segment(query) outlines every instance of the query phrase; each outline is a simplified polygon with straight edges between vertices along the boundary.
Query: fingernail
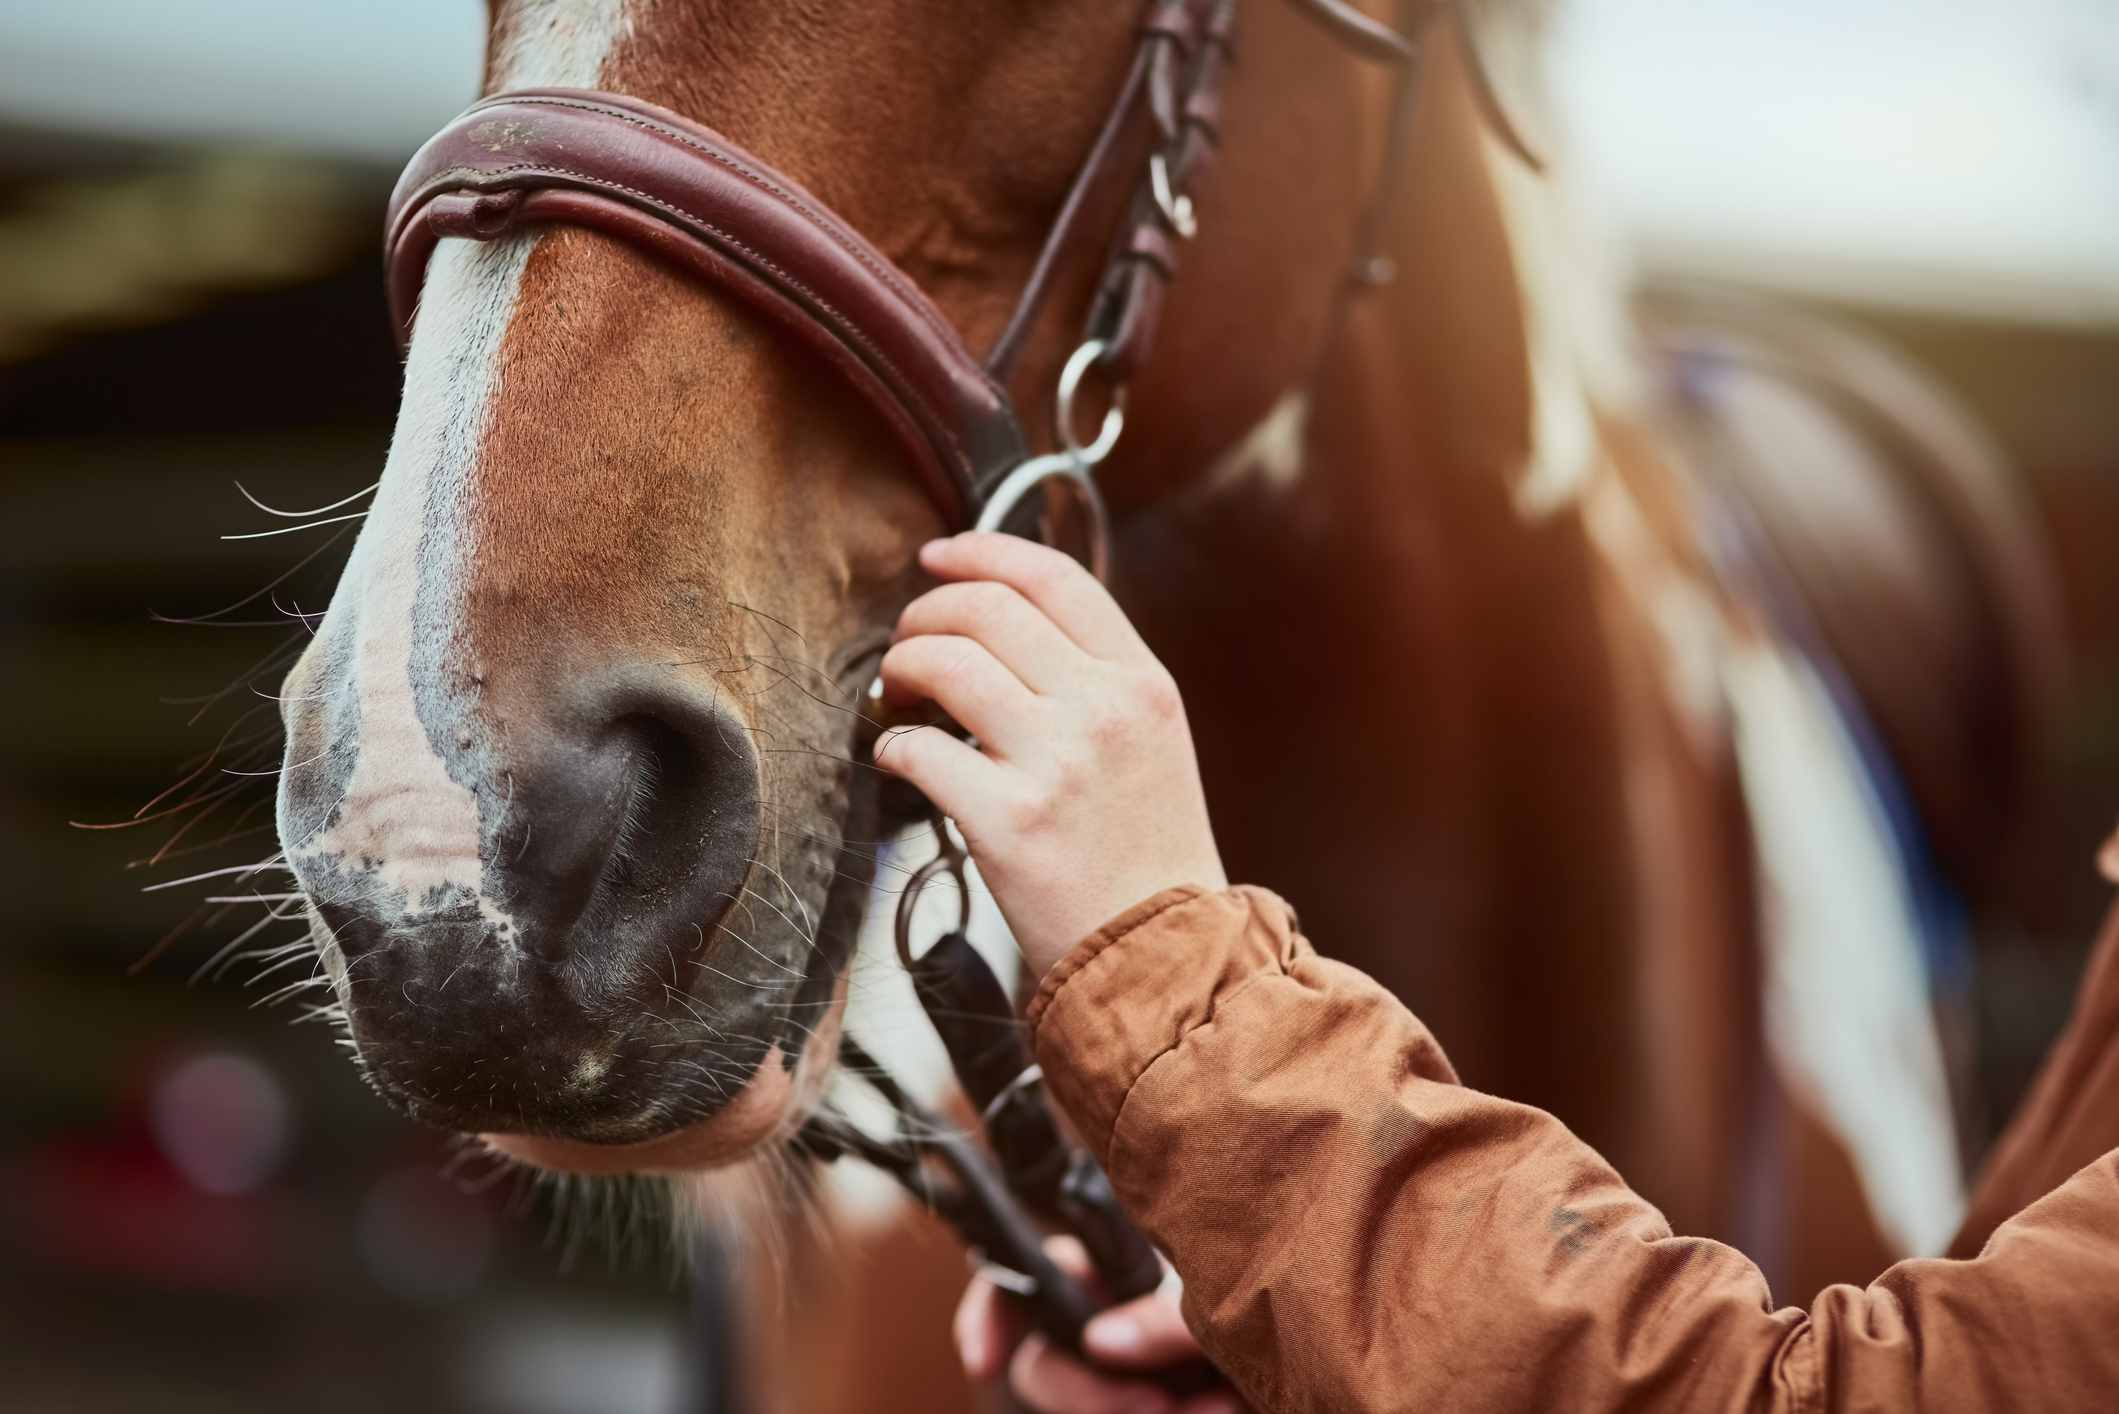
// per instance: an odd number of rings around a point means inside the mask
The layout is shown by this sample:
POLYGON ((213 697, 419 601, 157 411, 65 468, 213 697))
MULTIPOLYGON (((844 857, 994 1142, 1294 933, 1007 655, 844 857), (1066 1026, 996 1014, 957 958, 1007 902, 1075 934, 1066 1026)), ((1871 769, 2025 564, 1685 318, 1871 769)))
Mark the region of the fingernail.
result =
POLYGON ((981 1330, 965 1334, 959 1345, 960 1361, 967 1373, 977 1379, 990 1378, 992 1361, 989 1343, 981 1330))
POLYGON ((1119 1356, 1131 1355, 1140 1348, 1143 1338, 1142 1331, 1137 1321, 1130 1317, 1113 1315, 1095 1318, 1085 1329, 1085 1338, 1100 1354, 1119 1356))

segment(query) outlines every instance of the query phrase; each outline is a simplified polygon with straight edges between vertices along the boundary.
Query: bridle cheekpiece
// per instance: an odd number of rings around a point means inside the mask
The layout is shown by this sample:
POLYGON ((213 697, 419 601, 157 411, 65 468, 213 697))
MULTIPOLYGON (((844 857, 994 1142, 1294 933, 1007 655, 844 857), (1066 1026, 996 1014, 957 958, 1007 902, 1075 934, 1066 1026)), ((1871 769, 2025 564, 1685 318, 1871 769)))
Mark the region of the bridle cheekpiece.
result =
MULTIPOLYGON (((883 419, 951 529, 1005 530, 1049 539, 1056 523, 1074 521, 1077 552, 1102 575, 1109 531, 1094 474, 1123 434, 1127 384, 1150 354, 1181 248, 1201 227, 1191 190, 1221 142, 1223 80, 1233 57, 1237 0, 1148 0, 1120 92, 1067 194, 1007 324, 980 359, 913 280, 802 185, 710 128, 636 98, 595 90, 539 89, 504 92, 478 102, 422 145, 395 186, 386 218, 385 261, 392 314, 400 344, 409 343, 428 260, 442 238, 488 241, 542 225, 582 226, 626 242, 748 306, 831 366, 883 419), (1106 178, 1137 158, 1141 112, 1150 128, 1124 213, 1105 239, 1104 261, 1077 342, 1057 377, 1050 439, 1031 438, 1006 389, 1018 359, 1106 178), (1094 435, 1084 436, 1085 388, 1094 373, 1106 399, 1094 435)), ((828 1112, 809 1121, 799 1142, 819 1159, 851 1152, 883 1168, 943 1216, 1024 1296, 1033 1319, 1047 1335, 1074 1350, 1097 1303, 1043 1252, 1041 1224, 1067 1227, 1085 1242, 1111 1301, 1142 1295, 1162 1278, 1160 1258, 1125 1216, 1097 1164, 1064 1138, 1044 1098, 1006 991, 958 927, 916 955, 910 936, 913 908, 926 884, 946 877, 965 888, 966 857, 935 816, 939 851, 900 897, 897 948, 989 1141, 982 1147, 925 1112, 849 1041, 846 1057, 899 1115, 900 1135, 879 1140, 828 1112)), ((1379 232, 1411 107, 1415 47, 1405 36, 1340 0, 1290 0, 1364 58, 1391 66, 1398 78, 1384 175, 1354 236, 1352 287, 1388 281, 1379 232)), ((1212 1373, 1201 1366, 1165 1373, 1172 1388, 1198 1388, 1212 1373)), ((1406 0, 1409 12, 1435 10, 1440 0, 1406 0)))

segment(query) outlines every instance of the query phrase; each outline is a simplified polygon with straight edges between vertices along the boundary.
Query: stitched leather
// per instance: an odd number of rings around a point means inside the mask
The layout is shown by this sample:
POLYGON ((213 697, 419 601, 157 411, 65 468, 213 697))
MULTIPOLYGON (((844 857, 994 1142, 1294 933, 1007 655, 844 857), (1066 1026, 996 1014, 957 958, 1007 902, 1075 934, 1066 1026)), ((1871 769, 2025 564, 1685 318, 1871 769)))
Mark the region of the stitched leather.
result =
POLYGON ((1027 456, 1023 433, 1005 391, 988 376, 941 314, 891 262, 799 185, 712 131, 653 105, 617 95, 566 90, 533 90, 500 95, 473 106, 424 145, 401 177, 390 203, 384 251, 399 340, 409 339, 418 292, 433 244, 444 235, 489 240, 526 225, 553 222, 589 226, 628 241, 743 299, 822 355, 864 395, 899 437, 953 523, 968 522, 985 487, 1027 456))
MULTIPOLYGON (((393 192, 386 225, 385 263, 398 338, 408 342, 426 266, 436 243, 446 237, 488 240, 539 222, 583 225, 629 242, 751 305, 825 359, 869 402, 904 447, 951 525, 971 524, 992 488, 1029 455, 1030 441, 1003 385, 1077 234, 1088 197, 1121 162, 1140 161, 1125 215, 1106 241, 1105 265, 1085 320, 1084 338, 1105 340, 1104 371, 1122 383, 1148 358, 1182 237, 1128 131, 1144 105, 1172 205, 1182 200, 1220 141, 1222 82, 1232 55, 1237 0, 1148 0, 1139 29, 1137 52, 1112 110, 1066 198, 1015 310, 982 366, 916 284, 839 217, 790 179, 711 129, 636 98, 584 90, 523 90, 489 97, 452 121, 417 152, 393 192)), ((1404 39, 1341 0, 1294 0, 1363 55, 1401 69, 1401 101, 1411 48, 1404 39)))

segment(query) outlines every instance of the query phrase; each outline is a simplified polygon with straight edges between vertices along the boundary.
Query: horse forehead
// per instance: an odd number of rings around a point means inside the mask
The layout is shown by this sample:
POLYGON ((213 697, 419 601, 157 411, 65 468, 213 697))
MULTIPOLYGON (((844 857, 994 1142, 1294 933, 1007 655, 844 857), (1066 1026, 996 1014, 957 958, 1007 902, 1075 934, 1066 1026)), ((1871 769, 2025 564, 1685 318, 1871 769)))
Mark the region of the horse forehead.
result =
POLYGON ((495 0, 489 52, 489 89, 538 85, 588 88, 597 86, 615 50, 633 30, 633 13, 640 0, 495 0))

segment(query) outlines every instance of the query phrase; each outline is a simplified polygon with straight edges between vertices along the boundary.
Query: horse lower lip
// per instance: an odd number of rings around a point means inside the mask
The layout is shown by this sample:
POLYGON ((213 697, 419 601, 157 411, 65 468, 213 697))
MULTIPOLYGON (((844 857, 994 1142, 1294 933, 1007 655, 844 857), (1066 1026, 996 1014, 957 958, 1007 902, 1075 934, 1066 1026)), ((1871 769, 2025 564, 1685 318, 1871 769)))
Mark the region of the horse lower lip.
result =
POLYGON ((503 1132, 487 1132, 479 1136, 492 1149, 538 1168, 586 1174, 681 1172, 718 1167, 745 1156, 785 1132, 793 1117, 806 1107, 804 1093, 817 1087, 823 1067, 812 1064, 809 1050, 790 1069, 776 1044, 740 1092, 716 1114, 651 1138, 617 1142, 503 1132))
POLYGON ((550 1103, 461 1103, 455 1096, 432 1096, 384 1079, 378 1087, 412 1119, 424 1125, 453 1132, 513 1135, 537 1141, 617 1150, 660 1142, 692 1125, 712 1120, 666 1112, 648 1092, 550 1103))

